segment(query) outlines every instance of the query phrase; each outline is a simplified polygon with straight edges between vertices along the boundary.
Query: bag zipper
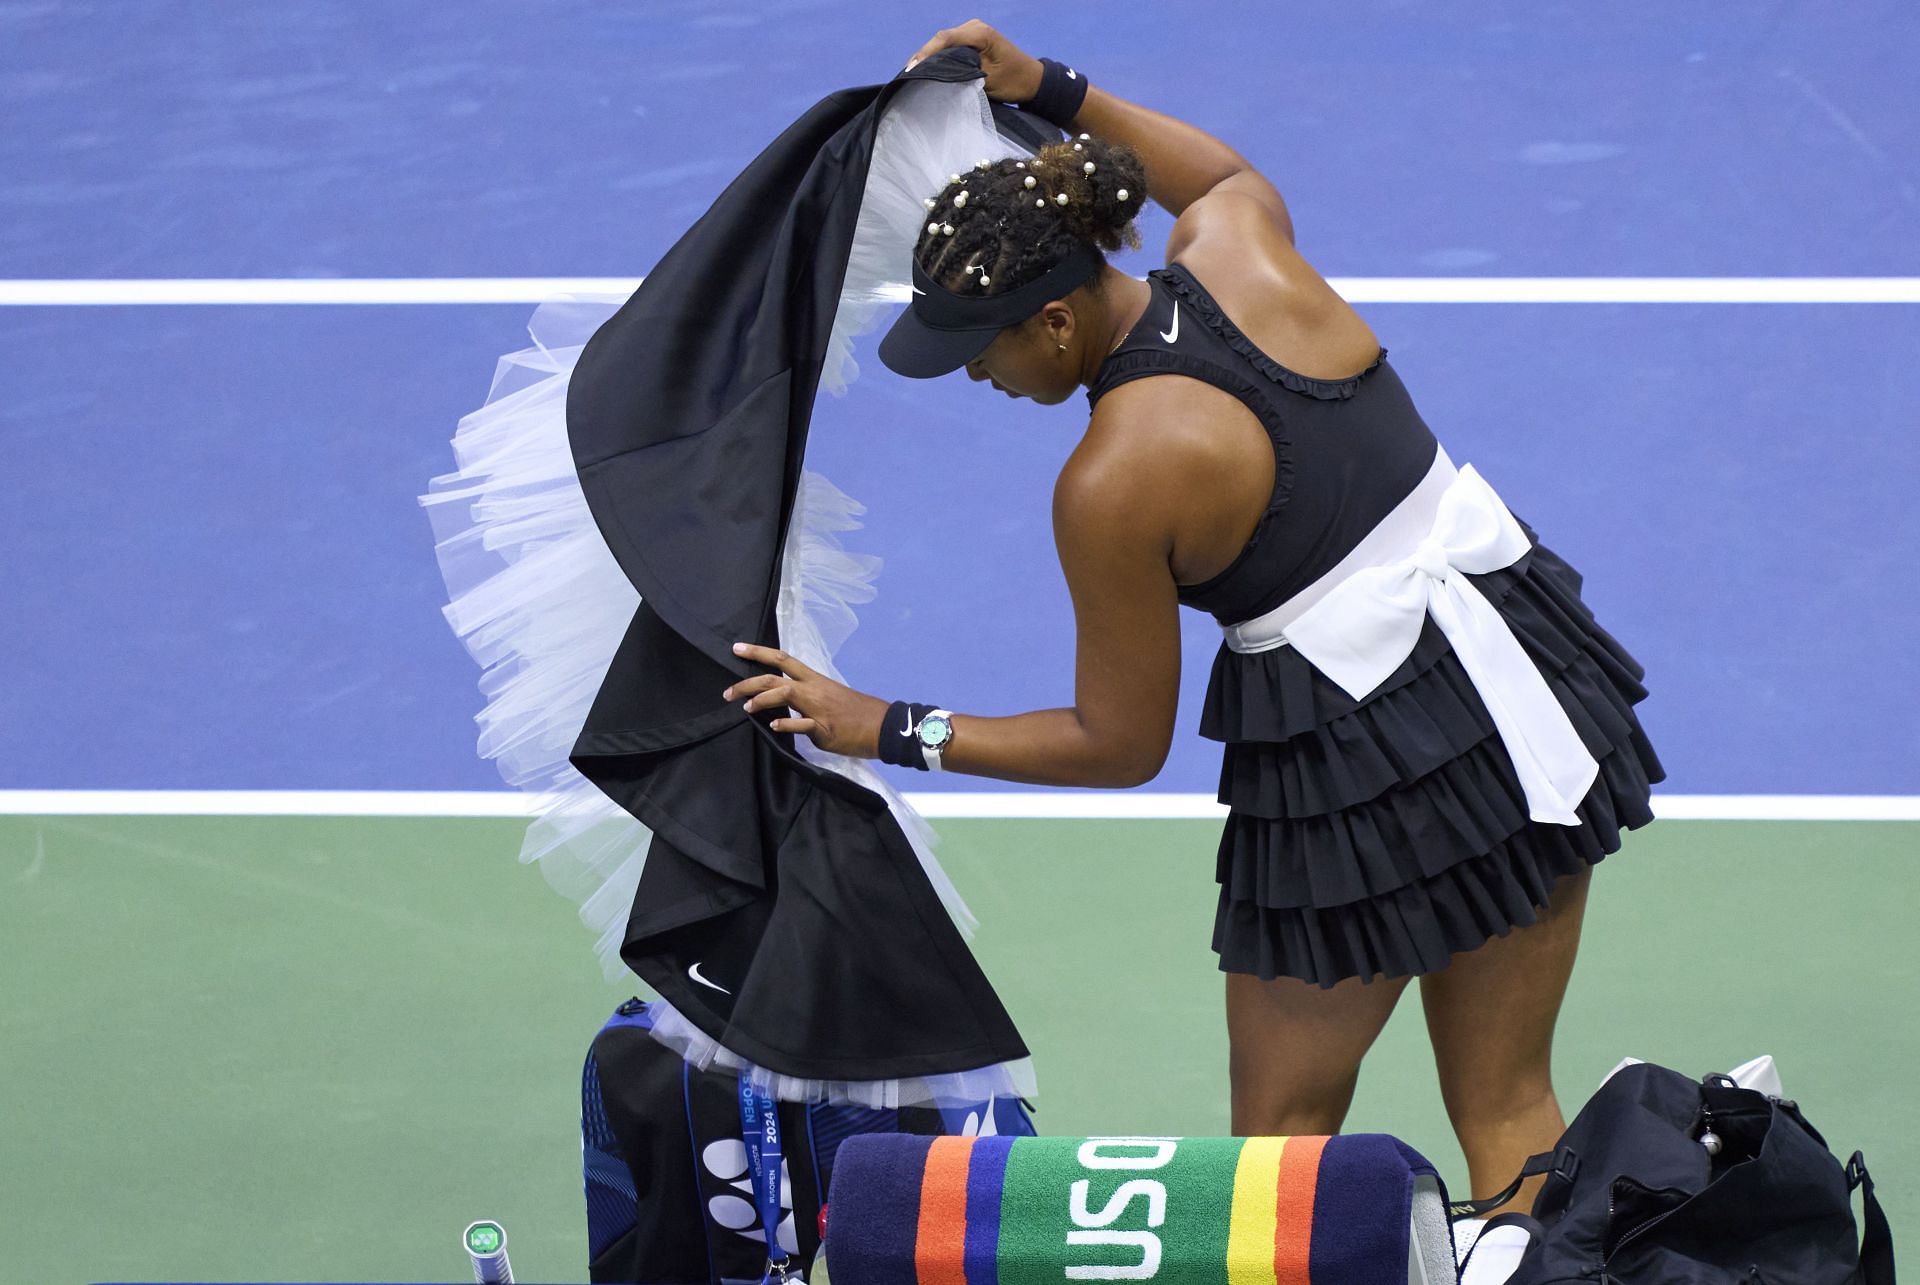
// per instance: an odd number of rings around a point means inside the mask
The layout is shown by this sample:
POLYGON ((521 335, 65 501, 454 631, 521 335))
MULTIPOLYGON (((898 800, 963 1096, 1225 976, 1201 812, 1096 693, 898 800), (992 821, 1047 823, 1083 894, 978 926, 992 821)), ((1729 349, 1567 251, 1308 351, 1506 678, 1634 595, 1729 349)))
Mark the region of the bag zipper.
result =
MULTIPOLYGON (((1683 1208, 1701 1193, 1692 1193, 1687 1200, 1640 1224, 1623 1235, 1603 1259, 1603 1266, 1636 1238, 1683 1208)), ((1697 1141, 1703 1133, 1710 1133, 1712 1129, 1712 1110, 1703 1100, 1696 1112, 1694 1120, 1688 1127, 1687 1134, 1697 1141)), ((1616 1214, 1615 1188, 1610 1184, 1607 1205, 1610 1224, 1616 1214)), ((1727 1078, 1708 1076, 1705 1081, 1727 1078)), ((1713 1181, 1709 1175, 1708 1186, 1713 1181)))
MULTIPOLYGON (((1627 1232, 1614 1245, 1613 1249, 1606 1254, 1601 1265, 1603 1268, 1633 1240, 1681 1210, 1694 1198, 1690 1196, 1688 1200, 1649 1219, 1627 1232)), ((1609 1187, 1608 1212, 1610 1223, 1616 1212, 1613 1188, 1609 1187)))
MULTIPOLYGON (((1612 1251, 1608 1253, 1603 1261, 1603 1266, 1610 1264, 1613 1258, 1635 1239, 1678 1211, 1678 1207, 1660 1214, 1636 1227, 1624 1235, 1615 1245, 1612 1251)), ((1611 1208, 1611 1197, 1609 1203, 1611 1208)))

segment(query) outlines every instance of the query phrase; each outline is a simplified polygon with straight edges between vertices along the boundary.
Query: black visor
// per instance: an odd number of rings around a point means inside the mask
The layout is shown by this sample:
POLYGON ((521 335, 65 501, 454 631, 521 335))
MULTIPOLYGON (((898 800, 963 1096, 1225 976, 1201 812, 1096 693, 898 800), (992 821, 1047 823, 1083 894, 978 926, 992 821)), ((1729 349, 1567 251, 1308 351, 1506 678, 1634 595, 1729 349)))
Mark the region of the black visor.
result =
POLYGON ((955 371, 984 351, 1001 329, 1026 319, 1093 277, 1105 262, 1097 247, 1082 242, 1063 260, 1039 278, 998 296, 961 296, 929 279, 916 260, 912 266, 913 295, 908 306, 879 344, 879 357, 888 368, 908 378, 932 378, 955 371))

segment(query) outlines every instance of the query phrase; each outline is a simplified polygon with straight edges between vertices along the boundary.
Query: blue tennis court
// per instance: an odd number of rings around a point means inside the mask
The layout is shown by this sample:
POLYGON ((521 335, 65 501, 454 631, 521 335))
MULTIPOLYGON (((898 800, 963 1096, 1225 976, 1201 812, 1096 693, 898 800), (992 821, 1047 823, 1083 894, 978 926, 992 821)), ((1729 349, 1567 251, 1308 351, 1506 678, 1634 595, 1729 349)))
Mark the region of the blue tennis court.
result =
MULTIPOLYGON (((1273 178, 1291 204, 1302 252, 1358 302, 1439 436, 1587 575, 1586 599, 1649 668, 1645 722, 1668 768, 1672 822, 1626 849, 1567 1016, 1570 1089, 1629 1052, 1704 1071, 1773 1050, 1817 1120, 1915 1123, 1898 1099, 1920 980, 1899 945, 1920 834, 1920 682, 1912 663, 1920 399, 1920 12, 1888 0, 1846 4, 1192 3, 1120 9, 777 3, 156 6, 0 1, 0 437, 7 445, 1 666, 14 675, 0 729, 0 923, 15 984, 0 988, 0 1077, 29 1088, 0 1113, 0 1200, 26 1234, 25 1277, 448 1273, 458 1224, 517 1208, 540 1271, 581 1276, 566 1097, 590 1028, 614 1001, 567 906, 518 866, 498 774, 473 752, 476 670, 438 613, 445 596, 417 495, 450 465, 446 443, 548 292, 638 279, 770 138, 825 92, 886 79, 934 29, 978 15, 1036 51, 1070 55, 1105 87, 1218 133, 1273 178), (518 1043, 495 1079, 471 1062, 445 1083, 427 1039, 460 1039, 458 943, 501 942, 479 972, 518 1043), (237 1155, 312 1216, 361 1220, 367 1252, 336 1268, 239 1189, 237 1155), (418 1121, 421 1079, 496 1122, 543 1159, 521 1171, 418 1121), (83 1017, 127 1003, 164 1060, 146 1079, 92 1067, 115 1043, 83 1017), (460 1197, 388 1204, 341 1174, 383 1166, 449 1178, 460 1197), (1711 956, 1712 1018, 1660 1010, 1673 974, 1711 956), (169 1185, 184 1173, 252 1210, 239 1241, 169 1185), (309 1109, 332 1124, 318 1180, 282 1169, 309 1109), (461 791, 437 819, 366 819, 380 796, 461 791), (71 1082, 88 1088, 51 1126, 39 1107, 71 1082), (383 983, 366 1030, 352 1035, 356 993, 383 983)), ((1205 937, 1212 824, 1191 818, 1217 786, 1219 749, 1192 734, 1218 629, 1188 612, 1181 727, 1165 771, 1139 793, 1092 801, 954 775, 896 783, 983 799, 934 801, 959 879, 985 924, 981 954, 1040 1053, 1049 1131, 1132 1127, 1148 1085, 1178 1085, 1177 1130, 1224 1128, 1221 1067, 1110 1041, 1093 1008, 1218 1003, 1205 937), (1028 879, 1019 861, 1086 864, 1122 852, 1113 914, 1179 905, 1122 964, 1090 916, 1045 949, 1086 976, 1085 1005, 1063 1003, 1026 970, 1027 887, 1065 889, 1063 867, 1028 879), (1110 1058, 1134 1068, 1115 1086, 1081 1089, 1110 1058)), ((865 340, 853 392, 819 407, 811 463, 868 508, 848 547, 884 558, 878 595, 838 659, 856 687, 915 692, 937 674, 943 702, 988 714, 1061 705, 1071 698, 1073 618, 1051 543, 1049 490, 1085 416, 895 378, 865 340), (949 528, 920 522, 912 494, 928 480, 992 506, 949 528)), ((1375 1119, 1446 1148, 1416 1030, 1369 1061, 1375 1119)), ((1889 1201, 1920 1214, 1895 1144, 1884 1143, 1889 1201)), ((1154 210, 1129 271, 1154 267, 1170 220, 1154 210)))

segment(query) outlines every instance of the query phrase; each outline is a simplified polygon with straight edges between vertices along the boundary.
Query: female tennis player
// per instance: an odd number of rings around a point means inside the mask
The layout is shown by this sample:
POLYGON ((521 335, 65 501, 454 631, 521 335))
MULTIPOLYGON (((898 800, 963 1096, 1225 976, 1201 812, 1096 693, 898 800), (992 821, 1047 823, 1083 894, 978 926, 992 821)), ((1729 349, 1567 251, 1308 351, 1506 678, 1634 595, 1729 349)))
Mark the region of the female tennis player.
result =
POLYGON ((1649 791, 1664 773, 1635 716, 1643 670, 1581 603, 1581 577, 1518 522, 1474 468, 1457 466, 1436 442, 1369 326, 1299 254, 1288 209, 1272 183, 1222 140, 1093 86, 1075 68, 1030 56, 978 20, 937 34, 914 59, 957 45, 978 49, 989 95, 1053 120, 1069 137, 1029 158, 983 162, 935 192, 915 251, 913 300, 880 346, 884 362, 911 378, 962 371, 1001 392, 1054 406, 1084 387, 1092 414, 1054 489, 1054 535, 1076 613, 1077 659, 1072 705, 1000 718, 857 693, 766 647, 736 648, 776 671, 735 683, 725 694, 829 751, 1006 780, 1080 787, 1135 787, 1159 772, 1173 733, 1179 675, 1179 606, 1210 612, 1223 627, 1200 728, 1224 747, 1215 947, 1225 974, 1234 1131, 1246 1135, 1335 1133, 1346 1117, 1361 1062, 1410 980, 1417 977, 1444 1098, 1479 1196, 1491 1195, 1566 1126, 1549 1075, 1553 1031, 1576 954, 1591 868, 1650 816, 1649 791), (1176 216, 1162 267, 1137 280, 1110 265, 1148 194, 1176 216))

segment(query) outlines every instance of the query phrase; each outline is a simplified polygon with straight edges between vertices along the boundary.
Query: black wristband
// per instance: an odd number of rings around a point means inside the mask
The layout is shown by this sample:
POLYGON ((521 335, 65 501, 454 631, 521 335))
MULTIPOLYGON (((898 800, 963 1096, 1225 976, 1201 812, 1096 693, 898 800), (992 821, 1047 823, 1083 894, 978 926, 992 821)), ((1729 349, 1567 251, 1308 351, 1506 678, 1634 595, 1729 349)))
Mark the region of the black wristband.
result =
POLYGON ((1049 58, 1040 58, 1043 71, 1041 83, 1032 100, 1024 105, 1027 111, 1044 119, 1064 130, 1068 130, 1081 108, 1089 88, 1089 83, 1086 78, 1064 64, 1049 58))
POLYGON ((924 749, 914 732, 920 721, 936 706, 897 701, 889 706, 880 731, 877 752, 880 761, 897 766, 928 771, 924 749))

